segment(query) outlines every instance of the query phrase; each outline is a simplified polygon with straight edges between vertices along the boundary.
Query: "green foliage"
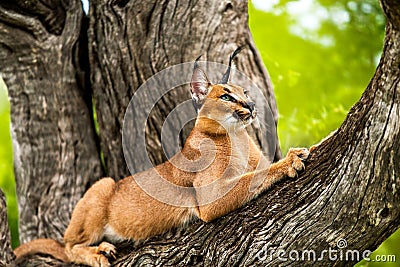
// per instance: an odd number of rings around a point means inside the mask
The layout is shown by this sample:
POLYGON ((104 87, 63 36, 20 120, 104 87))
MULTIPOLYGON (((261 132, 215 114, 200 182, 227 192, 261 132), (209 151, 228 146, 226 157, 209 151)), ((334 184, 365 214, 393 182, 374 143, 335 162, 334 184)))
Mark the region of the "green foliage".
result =
POLYGON ((358 100, 373 74, 383 45, 384 22, 383 15, 378 10, 377 1, 363 1, 370 5, 373 12, 359 14, 361 7, 350 5, 351 10, 348 6, 347 1, 314 1, 311 5, 316 15, 305 12, 290 11, 294 9, 292 1, 281 1, 268 13, 249 6, 249 16, 250 26, 254 39, 273 81, 280 114, 278 132, 284 152, 291 146, 308 146, 316 142, 340 125, 351 106, 358 100), (343 17, 340 21, 338 16, 343 17))
POLYGON ((0 129, 2 129, 0 133, 0 189, 5 193, 8 210, 8 217, 11 230, 12 242, 12 246, 15 247, 18 245, 18 213, 16 195, 16 188, 15 181, 13 173, 12 154, 12 149, 10 133, 10 128, 9 105, 6 88, 4 83, 0 76, 0 129))
POLYGON ((366 261, 364 260, 355 265, 355 267, 398 267, 399 265, 400 254, 398 249, 400 240, 400 230, 398 230, 383 243, 379 247, 379 248, 372 253, 369 257, 370 261, 366 261), (395 256, 394 260, 389 260, 389 256, 395 256))
MULTIPOLYGON (((303 0, 299 1, 277 0, 273 1, 261 0, 253 0, 254 5, 249 4, 249 23, 254 40, 273 81, 280 116, 278 128, 278 132, 283 151, 292 146, 309 146, 316 143, 331 132, 340 126, 351 107, 360 97, 373 75, 381 53, 383 44, 385 21, 378 2, 374 0, 360 1, 349 1, 345 0, 335 1, 321 0, 317 1, 303 0), (267 13, 255 8, 256 5, 266 7, 267 13)), ((395 255, 400 258, 399 252, 395 250, 400 242, 400 229, 393 236, 386 241, 370 256, 374 260, 376 255, 395 255)), ((357 266, 377 267, 382 266, 399 266, 398 263, 368 262, 362 261, 357 266)))

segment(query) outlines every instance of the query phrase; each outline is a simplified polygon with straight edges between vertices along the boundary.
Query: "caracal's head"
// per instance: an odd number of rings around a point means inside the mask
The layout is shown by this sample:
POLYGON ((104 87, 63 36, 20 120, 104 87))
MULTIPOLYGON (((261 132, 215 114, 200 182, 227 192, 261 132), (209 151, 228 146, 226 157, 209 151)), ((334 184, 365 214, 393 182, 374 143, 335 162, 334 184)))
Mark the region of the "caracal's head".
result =
POLYGON ((251 123, 256 118, 256 113, 255 104, 249 98, 247 90, 239 86, 229 83, 230 77, 231 64, 234 57, 241 49, 237 49, 230 57, 229 66, 221 81, 217 84, 212 84, 207 77, 206 73, 199 67, 196 60, 191 82, 191 90, 193 103, 198 112, 198 116, 196 125, 210 132, 219 133, 223 134, 227 132, 232 132, 242 129, 251 123))

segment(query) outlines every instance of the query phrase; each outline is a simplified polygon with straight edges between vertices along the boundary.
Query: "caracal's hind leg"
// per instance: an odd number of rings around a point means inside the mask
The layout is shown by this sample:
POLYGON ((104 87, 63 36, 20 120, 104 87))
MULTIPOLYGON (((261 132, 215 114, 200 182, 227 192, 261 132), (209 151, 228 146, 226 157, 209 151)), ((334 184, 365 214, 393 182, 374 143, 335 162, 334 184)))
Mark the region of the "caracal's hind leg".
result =
POLYGON ((64 235, 65 251, 69 258, 72 262, 84 264, 97 267, 109 266, 108 257, 114 257, 116 252, 114 246, 106 242, 100 243, 104 236, 104 232, 108 222, 108 210, 110 201, 115 191, 116 185, 114 180, 110 178, 103 178, 97 182, 87 191, 83 197, 77 204, 73 212, 71 220, 64 235), (89 245, 100 244, 96 246, 89 245))

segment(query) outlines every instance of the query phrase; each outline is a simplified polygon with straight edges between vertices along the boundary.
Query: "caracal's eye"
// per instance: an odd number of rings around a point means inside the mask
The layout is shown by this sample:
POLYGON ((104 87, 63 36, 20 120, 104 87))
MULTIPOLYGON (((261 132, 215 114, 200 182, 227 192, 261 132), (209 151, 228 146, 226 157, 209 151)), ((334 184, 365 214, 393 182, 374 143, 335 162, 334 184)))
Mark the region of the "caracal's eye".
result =
POLYGON ((225 95, 220 96, 220 100, 221 99, 225 101, 237 102, 236 101, 236 99, 227 94, 223 94, 225 95))
POLYGON ((245 97, 248 98, 249 98, 248 93, 249 92, 245 90, 244 93, 245 97))

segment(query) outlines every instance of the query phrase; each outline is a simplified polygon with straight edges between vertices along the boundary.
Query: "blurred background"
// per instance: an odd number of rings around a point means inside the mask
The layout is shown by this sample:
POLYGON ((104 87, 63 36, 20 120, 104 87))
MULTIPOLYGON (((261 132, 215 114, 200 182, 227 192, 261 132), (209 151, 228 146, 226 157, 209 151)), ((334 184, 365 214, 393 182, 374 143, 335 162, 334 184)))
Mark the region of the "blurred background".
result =
MULTIPOLYGON (((357 102, 372 77, 379 60, 383 44, 385 19, 377 0, 352 1, 310 0, 291 1, 285 0, 252 0, 249 4, 249 23, 252 34, 273 82, 280 116, 278 127, 278 133, 284 155, 288 148, 294 146, 311 146, 340 126, 352 105, 357 102)), ((12 149, 10 133, 9 102, 5 85, 0 78, 0 187, 6 196, 13 243, 13 247, 18 246, 18 218, 12 160, 12 149)), ((400 231, 397 231, 374 252, 377 255, 396 255, 397 263, 368 262, 362 261, 356 266, 400 266, 400 231)))

